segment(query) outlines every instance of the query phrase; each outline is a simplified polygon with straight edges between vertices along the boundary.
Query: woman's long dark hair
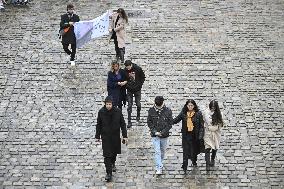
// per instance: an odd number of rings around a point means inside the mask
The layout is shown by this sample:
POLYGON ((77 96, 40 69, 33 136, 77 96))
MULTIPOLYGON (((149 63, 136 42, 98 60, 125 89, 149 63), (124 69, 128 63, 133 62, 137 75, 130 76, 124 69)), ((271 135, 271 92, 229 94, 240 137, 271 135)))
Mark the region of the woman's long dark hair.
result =
POLYGON ((124 18, 127 24, 128 22, 128 18, 126 12, 125 13, 124 9, 120 8, 117 10, 117 13, 121 13, 123 20, 124 18))
POLYGON ((189 111, 187 106, 190 102, 191 103, 194 105, 194 108, 193 108, 196 113, 197 111, 198 113, 199 109, 196 103, 193 99, 189 99, 188 101, 187 99, 185 106, 184 104, 183 110, 184 112, 188 112, 189 111))
POLYGON ((212 100, 209 104, 209 109, 214 111, 213 115, 212 116, 212 125, 222 124, 220 125, 223 126, 223 122, 222 115, 220 111, 220 109, 217 101, 216 100, 212 100))

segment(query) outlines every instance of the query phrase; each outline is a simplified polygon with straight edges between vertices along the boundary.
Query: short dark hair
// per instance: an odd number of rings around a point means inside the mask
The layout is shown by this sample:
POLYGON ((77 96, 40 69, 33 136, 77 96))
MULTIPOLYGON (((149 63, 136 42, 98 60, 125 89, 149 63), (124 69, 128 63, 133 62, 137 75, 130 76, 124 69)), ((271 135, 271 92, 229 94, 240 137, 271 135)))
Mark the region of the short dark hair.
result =
POLYGON ((113 100, 112 96, 107 96, 104 101, 106 103, 112 103, 113 101, 113 100))
POLYGON ((131 66, 132 64, 131 60, 126 60, 124 64, 126 66, 131 66))
POLYGON ((158 106, 161 106, 162 105, 164 100, 163 96, 156 96, 155 100, 155 104, 158 106))
POLYGON ((72 9, 74 9, 74 5, 70 3, 68 3, 67 6, 67 10, 72 9))

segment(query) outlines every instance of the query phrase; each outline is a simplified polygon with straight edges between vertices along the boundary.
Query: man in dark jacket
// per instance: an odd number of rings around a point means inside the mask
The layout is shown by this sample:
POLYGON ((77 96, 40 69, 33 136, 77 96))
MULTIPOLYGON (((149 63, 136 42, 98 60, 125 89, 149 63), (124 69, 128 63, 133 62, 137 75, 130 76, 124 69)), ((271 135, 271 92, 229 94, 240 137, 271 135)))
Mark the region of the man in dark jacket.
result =
POLYGON ((148 114, 147 122, 148 126, 150 129, 152 140, 154 147, 155 154, 156 170, 156 174, 158 175, 162 174, 163 164, 163 160, 165 155, 165 151, 167 146, 167 140, 169 136, 169 131, 172 127, 173 123, 172 110, 167 107, 164 104, 164 98, 161 96, 157 96, 155 99, 155 105, 149 109, 148 114))
POLYGON ((137 108, 137 112, 136 121, 140 122, 141 100, 141 89, 145 80, 145 76, 144 72, 141 67, 137 66, 139 65, 133 64, 130 60, 126 60, 124 66, 125 64, 125 70, 127 74, 127 82, 126 86, 127 92, 127 96, 128 106, 127 110, 128 114, 128 123, 127 127, 130 128, 132 125, 131 121, 131 117, 133 101, 133 96, 135 97, 135 101, 137 108))
POLYGON ((127 134, 126 125, 121 111, 119 108, 113 107, 112 102, 112 97, 108 96, 105 100, 105 106, 100 109, 98 113, 95 137, 99 143, 102 139, 102 146, 105 166, 107 175, 106 175, 105 179, 108 183, 112 178, 112 172, 116 171, 115 163, 117 154, 121 154, 121 144, 120 131, 121 129, 123 138, 122 143, 127 144, 127 134))
POLYGON ((75 62, 76 48, 76 37, 74 32, 74 28, 73 24, 76 22, 79 22, 80 20, 78 15, 74 14, 74 5, 70 4, 68 4, 67 7, 67 13, 62 15, 61 16, 60 29, 62 36, 62 43, 64 51, 69 55, 71 55, 70 59, 71 65, 71 66, 75 66, 75 62), (68 47, 71 43, 71 50, 73 51, 70 51, 68 47))

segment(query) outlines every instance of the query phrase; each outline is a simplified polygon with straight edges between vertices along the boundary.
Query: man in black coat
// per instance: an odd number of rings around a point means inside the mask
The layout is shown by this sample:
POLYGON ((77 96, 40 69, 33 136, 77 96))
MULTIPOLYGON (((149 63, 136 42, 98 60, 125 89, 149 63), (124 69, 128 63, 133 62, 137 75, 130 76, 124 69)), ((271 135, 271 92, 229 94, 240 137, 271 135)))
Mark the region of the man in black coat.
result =
POLYGON ((123 138, 122 143, 127 144, 127 134, 126 125, 121 111, 119 108, 113 107, 112 102, 112 97, 108 96, 105 100, 105 106, 100 109, 98 113, 95 137, 99 143, 102 139, 102 146, 105 166, 107 175, 106 175, 105 179, 108 183, 112 178, 112 172, 116 171, 115 163, 117 154, 121 154, 121 144, 120 131, 121 129, 123 138))
POLYGON ((135 97, 135 101, 137 108, 137 112, 136 121, 139 121, 140 119, 141 103, 141 89, 145 80, 145 76, 144 72, 141 67, 133 63, 129 60, 126 60, 124 64, 125 66, 125 70, 127 74, 127 82, 126 86, 127 92, 127 96, 128 106, 127 110, 128 114, 128 123, 127 127, 130 128, 132 125, 131 121, 131 117, 133 101, 133 96, 135 97))
POLYGON ((68 4, 67 7, 67 13, 62 15, 61 14, 60 31, 64 31, 65 32, 61 32, 62 36, 62 43, 64 51, 69 55, 71 55, 70 60, 72 66, 75 66, 75 61, 74 61, 76 53, 76 37, 74 32, 74 28, 73 24, 76 22, 79 22, 80 20, 78 15, 74 14, 74 5, 70 4, 68 4), (71 50, 73 51, 70 51, 68 47, 71 43, 71 50))
POLYGON ((157 96, 155 99, 155 105, 149 109, 148 113, 147 122, 151 135, 155 153, 156 170, 156 174, 158 175, 162 174, 163 164, 163 162, 167 145, 167 140, 169 136, 169 131, 172 127, 173 123, 172 111, 167 107, 164 104, 164 98, 161 96, 157 96))

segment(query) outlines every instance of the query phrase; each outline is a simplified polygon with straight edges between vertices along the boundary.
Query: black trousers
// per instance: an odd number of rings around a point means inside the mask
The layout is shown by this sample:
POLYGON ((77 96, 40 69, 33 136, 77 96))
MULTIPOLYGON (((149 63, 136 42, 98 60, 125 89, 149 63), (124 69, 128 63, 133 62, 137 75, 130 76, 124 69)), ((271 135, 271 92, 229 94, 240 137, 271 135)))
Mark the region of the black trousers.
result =
POLYGON ((64 51, 69 55, 71 55, 70 60, 70 61, 74 61, 76 53, 76 44, 71 44, 71 50, 73 51, 70 51, 68 47, 69 45, 70 44, 66 44, 62 43, 64 51))
POLYGON ((140 116, 141 106, 141 90, 133 93, 128 90, 127 91, 127 99, 128 105, 127 109, 128 115, 128 122, 131 122, 131 117, 133 102, 133 95, 135 99, 135 103, 137 107, 137 115, 139 114, 140 116))
POLYGON ((215 150, 210 148, 206 148, 208 149, 205 149, 205 155, 208 154, 208 158, 207 156, 208 159, 206 160, 210 161, 209 156, 210 158, 210 150, 212 152, 211 155, 211 162, 213 159, 214 161, 216 156, 217 150, 218 149, 215 150))
POLYGON ((193 165, 196 165, 197 161, 197 154, 195 149, 196 147, 196 143, 192 140, 187 139, 189 138, 183 137, 183 167, 186 169, 188 165, 188 159, 191 159, 193 165))
POLYGON ((124 61, 125 47, 121 48, 118 47, 118 44, 117 37, 115 34, 113 39, 114 39, 115 48, 116 54, 117 59, 118 58, 120 58, 121 62, 125 62, 124 61))
POLYGON ((111 157, 104 157, 104 162, 106 170, 107 175, 108 174, 112 174, 112 167, 115 163, 116 159, 116 155, 115 155, 111 157))

